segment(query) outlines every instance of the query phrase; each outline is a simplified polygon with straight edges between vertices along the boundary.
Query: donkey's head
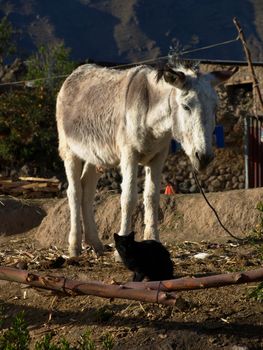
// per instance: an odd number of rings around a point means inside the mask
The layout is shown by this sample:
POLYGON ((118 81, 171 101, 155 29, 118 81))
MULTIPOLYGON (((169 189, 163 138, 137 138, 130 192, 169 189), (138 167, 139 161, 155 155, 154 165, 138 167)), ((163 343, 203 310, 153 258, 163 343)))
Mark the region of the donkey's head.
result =
POLYGON ((174 67, 172 66, 166 66, 163 71, 163 77, 165 81, 176 88, 171 90, 170 101, 170 105, 173 116, 173 123, 172 132, 175 139, 180 142, 187 155, 188 155, 193 166, 197 170, 205 168, 213 158, 212 144, 213 134, 215 126, 215 114, 217 106, 217 95, 213 87, 227 80, 235 73, 237 69, 225 71, 215 71, 210 73, 202 74, 190 67, 183 65, 174 67))

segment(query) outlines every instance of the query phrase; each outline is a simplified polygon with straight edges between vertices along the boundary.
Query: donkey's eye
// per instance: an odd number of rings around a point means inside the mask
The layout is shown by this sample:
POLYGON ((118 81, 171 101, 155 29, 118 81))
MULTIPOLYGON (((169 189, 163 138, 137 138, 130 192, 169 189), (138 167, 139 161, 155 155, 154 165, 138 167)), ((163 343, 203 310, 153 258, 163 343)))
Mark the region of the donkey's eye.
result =
POLYGON ((189 106, 184 104, 182 104, 183 109, 189 112, 191 112, 191 110, 189 106))

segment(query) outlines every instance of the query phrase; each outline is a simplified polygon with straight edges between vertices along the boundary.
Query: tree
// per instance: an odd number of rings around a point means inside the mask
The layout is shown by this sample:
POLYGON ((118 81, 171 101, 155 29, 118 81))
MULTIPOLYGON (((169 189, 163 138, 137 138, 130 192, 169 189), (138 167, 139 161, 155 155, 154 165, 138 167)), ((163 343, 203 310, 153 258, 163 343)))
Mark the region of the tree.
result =
POLYGON ((0 158, 3 165, 10 166, 20 166, 26 163, 33 163, 37 166, 48 165, 49 169, 60 167, 57 149, 57 137, 55 115, 56 96, 59 89, 66 76, 74 69, 75 63, 69 59, 69 49, 65 48, 63 43, 52 47, 40 47, 37 52, 27 59, 27 72, 24 79, 32 83, 27 86, 0 94, 0 158))
POLYGON ((63 43, 61 43, 51 47, 45 46, 39 47, 38 51, 28 59, 27 67, 28 71, 26 77, 27 80, 34 80, 33 86, 42 86, 56 93, 65 77, 71 73, 75 66, 75 62, 71 61, 69 57, 70 49, 66 48, 63 43))
POLYGON ((15 33, 16 33, 12 25, 8 20, 6 16, 1 19, 0 24, 0 65, 2 65, 3 66, 5 61, 16 52, 16 46, 14 40, 15 33))

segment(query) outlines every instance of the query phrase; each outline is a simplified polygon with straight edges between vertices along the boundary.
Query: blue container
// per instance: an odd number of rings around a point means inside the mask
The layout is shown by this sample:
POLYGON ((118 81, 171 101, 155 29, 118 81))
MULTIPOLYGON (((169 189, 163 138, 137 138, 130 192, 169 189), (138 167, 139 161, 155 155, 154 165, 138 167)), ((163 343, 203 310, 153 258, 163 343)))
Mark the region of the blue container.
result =
POLYGON ((172 139, 170 145, 170 153, 174 154, 179 150, 181 149, 181 144, 174 139, 172 139))
POLYGON ((223 148, 225 147, 224 136, 224 132, 223 125, 216 125, 214 133, 216 138, 216 144, 217 148, 223 148))
POLYGON ((177 144, 175 140, 173 139, 171 140, 170 149, 170 153, 174 154, 175 152, 176 154, 177 148, 177 144))

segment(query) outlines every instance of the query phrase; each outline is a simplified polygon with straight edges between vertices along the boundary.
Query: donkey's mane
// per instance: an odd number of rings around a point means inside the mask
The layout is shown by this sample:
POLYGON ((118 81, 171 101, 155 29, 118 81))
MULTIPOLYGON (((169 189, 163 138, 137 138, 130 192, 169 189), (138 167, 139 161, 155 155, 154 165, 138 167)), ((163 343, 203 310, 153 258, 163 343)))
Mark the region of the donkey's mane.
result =
POLYGON ((187 59, 182 59, 180 55, 176 54, 171 54, 171 52, 168 56, 168 64, 172 67, 176 69, 180 68, 189 69, 195 72, 197 72, 199 69, 199 65, 200 61, 187 59))
POLYGON ((189 71, 193 74, 197 75, 199 71, 199 63, 198 61, 177 59, 179 58, 171 56, 170 56, 167 63, 157 65, 156 80, 157 82, 163 77, 164 73, 168 71, 172 73, 175 71, 181 71, 181 70, 185 71, 189 71))

